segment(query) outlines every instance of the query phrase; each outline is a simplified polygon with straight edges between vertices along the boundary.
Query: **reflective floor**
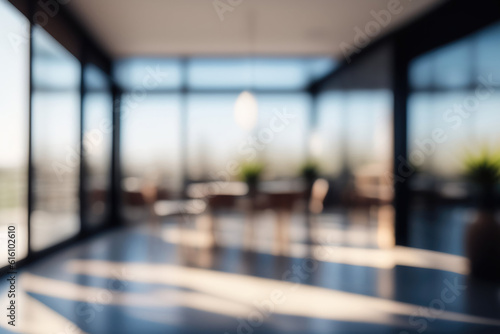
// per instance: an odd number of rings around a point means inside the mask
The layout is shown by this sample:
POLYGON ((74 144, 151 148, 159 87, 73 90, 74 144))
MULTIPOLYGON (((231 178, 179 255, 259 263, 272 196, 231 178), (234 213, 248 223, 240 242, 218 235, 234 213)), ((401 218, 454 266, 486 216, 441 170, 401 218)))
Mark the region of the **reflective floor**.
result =
MULTIPOLYGON (((276 247, 272 211, 257 217, 252 241, 243 237, 245 217, 234 213, 223 213, 216 219, 215 246, 206 226, 208 217, 189 220, 166 219, 160 224, 149 224, 112 231, 76 245, 25 268, 17 274, 16 327, 9 326, 5 318, 0 323, 0 332, 36 333, 360 333, 500 333, 500 296, 498 287, 467 279, 467 262, 463 257, 432 251, 390 246, 390 229, 382 223, 380 212, 350 216, 333 212, 317 217, 312 245, 305 240, 303 218, 299 215, 292 216, 287 247, 276 247)), ((0 295, 2 305, 7 306, 7 281, 3 277, 0 295)))

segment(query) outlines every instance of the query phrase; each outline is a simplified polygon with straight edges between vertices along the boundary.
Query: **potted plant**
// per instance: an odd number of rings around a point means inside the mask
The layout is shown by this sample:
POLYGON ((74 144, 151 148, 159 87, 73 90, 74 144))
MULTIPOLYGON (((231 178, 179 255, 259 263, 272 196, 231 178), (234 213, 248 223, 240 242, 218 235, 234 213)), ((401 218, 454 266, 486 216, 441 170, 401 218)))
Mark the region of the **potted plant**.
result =
POLYGON ((248 186, 250 196, 255 196, 257 192, 257 186, 261 175, 264 169, 264 164, 260 162, 248 162, 250 163, 245 163, 241 165, 240 174, 240 179, 245 182, 248 186))
POLYGON ((310 198, 311 193, 314 182, 315 182, 319 175, 319 164, 314 160, 309 159, 302 165, 300 173, 302 177, 306 183, 306 192, 307 198, 310 198))
POLYGON ((301 175, 307 182, 311 182, 313 183, 317 178, 319 174, 319 164, 314 160, 307 160, 303 165, 301 168, 301 175))
POLYGON ((483 150, 480 154, 468 156, 465 161, 466 175, 474 184, 477 204, 478 213, 474 222, 469 226, 466 237, 466 253, 470 263, 471 276, 489 280, 500 281, 500 227, 495 218, 495 187, 500 179, 500 156, 491 154, 487 150, 483 150))

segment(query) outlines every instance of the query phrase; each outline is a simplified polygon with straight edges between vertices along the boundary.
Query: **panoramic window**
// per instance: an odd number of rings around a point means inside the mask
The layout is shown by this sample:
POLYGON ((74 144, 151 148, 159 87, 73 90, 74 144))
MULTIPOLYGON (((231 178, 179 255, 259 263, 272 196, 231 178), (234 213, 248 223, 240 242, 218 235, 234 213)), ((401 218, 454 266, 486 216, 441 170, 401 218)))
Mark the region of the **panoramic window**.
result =
MULTIPOLYGON (((390 164, 392 139, 391 124, 392 95, 389 90, 358 90, 326 93, 320 105, 319 114, 320 120, 319 129, 338 127, 338 133, 331 131, 327 147, 337 147, 332 153, 325 152, 325 157, 343 156, 345 166, 353 171, 369 168, 382 174, 391 170, 390 164), (342 144, 346 147, 338 147, 342 144)), ((324 129, 325 137, 329 137, 324 129)))
POLYGON ((490 92, 484 84, 488 82, 494 83, 500 81, 500 25, 497 24, 469 37, 425 54, 412 62, 410 69, 410 81, 412 92, 409 102, 409 153, 414 152, 414 164, 423 172, 446 177, 441 180, 459 177, 462 172, 464 154, 472 147, 483 147, 494 150, 500 147, 494 147, 500 140, 500 135, 494 129, 498 126, 500 118, 499 113, 494 111, 500 107, 499 95, 490 92), (443 129, 443 142, 436 145, 428 144, 429 152, 423 159, 418 159, 420 151, 425 152, 427 139, 432 137, 432 132, 437 128, 443 129), (484 99, 476 96, 477 89, 486 94, 484 99), (470 107, 466 105, 470 99, 475 104, 470 107), (458 109, 464 109, 463 113, 458 109))
POLYGON ((73 56, 45 31, 37 25, 33 31, 33 54, 32 141, 34 176, 33 198, 34 204, 31 214, 32 234, 31 242, 33 250, 41 250, 65 240, 77 234, 80 229, 78 190, 79 185, 80 143, 80 62, 73 56))
POLYGON ((181 138, 180 129, 180 98, 178 94, 150 94, 144 99, 135 103, 127 103, 127 97, 123 97, 124 102, 122 110, 121 146, 122 162, 122 189, 124 193, 123 203, 127 218, 141 218, 145 213, 142 201, 136 198, 141 198, 143 189, 151 184, 157 184, 160 197, 167 198, 177 197, 182 187, 181 147, 180 142, 181 138))
POLYGON ((177 59, 147 58, 130 58, 119 60, 114 63, 113 74, 116 81, 125 91, 133 91, 138 93, 144 90, 154 90, 177 89, 181 87, 183 75, 181 67, 181 61, 177 59))
MULTIPOLYGON (((0 86, 0 225, 0 243, 3 249, 7 249, 7 232, 10 225, 16 229, 16 261, 27 256, 27 198, 28 180, 27 176, 28 168, 28 143, 29 81, 29 36, 26 36, 26 28, 29 24, 28 20, 15 9, 9 2, 0 1, 0 35, 8 38, 0 38, 0 71, 1 75, 0 86)), ((0 259, 0 267, 7 264, 6 252, 0 259)))
POLYGON ((301 89, 306 88, 311 81, 329 73, 337 64, 330 58, 230 58, 226 59, 214 58, 195 58, 189 60, 187 64, 187 78, 189 87, 195 89, 205 89, 209 88, 218 89, 275 89, 280 90, 301 89))
POLYGON ((113 103, 111 89, 109 80, 103 72, 94 65, 87 65, 84 72, 86 89, 83 104, 84 141, 83 143, 84 151, 85 170, 87 178, 85 186, 86 196, 87 222, 91 228, 105 224, 109 210, 109 190, 111 178, 112 134, 112 113, 113 103))
POLYGON ((415 172, 409 187, 412 192, 411 228, 412 246, 435 249, 445 249, 457 254, 463 254, 464 250, 456 240, 461 240, 465 232, 468 214, 473 206, 473 186, 465 176, 465 159, 472 153, 483 152, 500 153, 500 97, 497 84, 500 80, 500 24, 496 24, 479 32, 460 40, 427 53, 415 59, 410 65, 410 82, 411 92, 408 102, 408 119, 409 129, 408 150, 410 162, 415 166, 415 172), (434 224, 435 234, 442 234, 444 241, 438 245, 434 245, 420 233, 429 223, 434 224), (436 224, 445 221, 446 226, 436 224))

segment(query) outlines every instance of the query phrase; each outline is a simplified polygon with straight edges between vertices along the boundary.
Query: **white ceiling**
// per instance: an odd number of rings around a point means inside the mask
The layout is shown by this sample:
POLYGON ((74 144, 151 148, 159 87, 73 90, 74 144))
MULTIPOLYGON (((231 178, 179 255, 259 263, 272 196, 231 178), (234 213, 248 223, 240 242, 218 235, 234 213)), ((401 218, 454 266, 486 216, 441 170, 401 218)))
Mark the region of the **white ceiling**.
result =
MULTIPOLYGON (((103 47, 115 57, 184 55, 238 55, 251 53, 263 55, 317 55, 342 56, 339 46, 342 42, 352 44, 355 35, 354 28, 358 26, 363 29, 366 24, 374 19, 370 12, 386 9, 390 0, 216 0, 228 4, 237 4, 223 14, 224 21, 220 19, 214 7, 215 0, 73 0, 67 5, 70 9, 88 29, 103 47)), ((379 34, 374 39, 429 10, 445 0, 400 0, 403 11, 397 15, 393 15, 390 24, 379 34)))

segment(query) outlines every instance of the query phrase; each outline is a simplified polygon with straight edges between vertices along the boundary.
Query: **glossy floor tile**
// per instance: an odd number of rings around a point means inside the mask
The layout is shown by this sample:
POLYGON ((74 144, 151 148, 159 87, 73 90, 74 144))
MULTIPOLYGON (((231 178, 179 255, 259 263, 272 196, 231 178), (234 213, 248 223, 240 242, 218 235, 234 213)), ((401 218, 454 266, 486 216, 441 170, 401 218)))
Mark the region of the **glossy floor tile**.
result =
MULTIPOLYGON (((400 247, 390 248, 380 247, 380 227, 373 221, 350 222, 343 216, 333 212, 322 216, 318 222, 314 246, 305 242, 303 217, 293 216, 288 247, 277 252, 271 230, 272 217, 259 216, 253 241, 245 249, 243 234, 244 216, 226 213, 218 216, 215 247, 210 241, 203 218, 180 224, 175 220, 164 220, 161 225, 148 224, 111 231, 73 246, 25 268, 17 274, 16 312, 16 327, 9 326, 5 318, 0 323, 0 332, 9 333, 321 333, 500 333, 500 292, 497 286, 467 279, 467 262, 463 257, 433 251, 400 247)), ((1 305, 7 305, 8 282, 2 278, 1 305)))

